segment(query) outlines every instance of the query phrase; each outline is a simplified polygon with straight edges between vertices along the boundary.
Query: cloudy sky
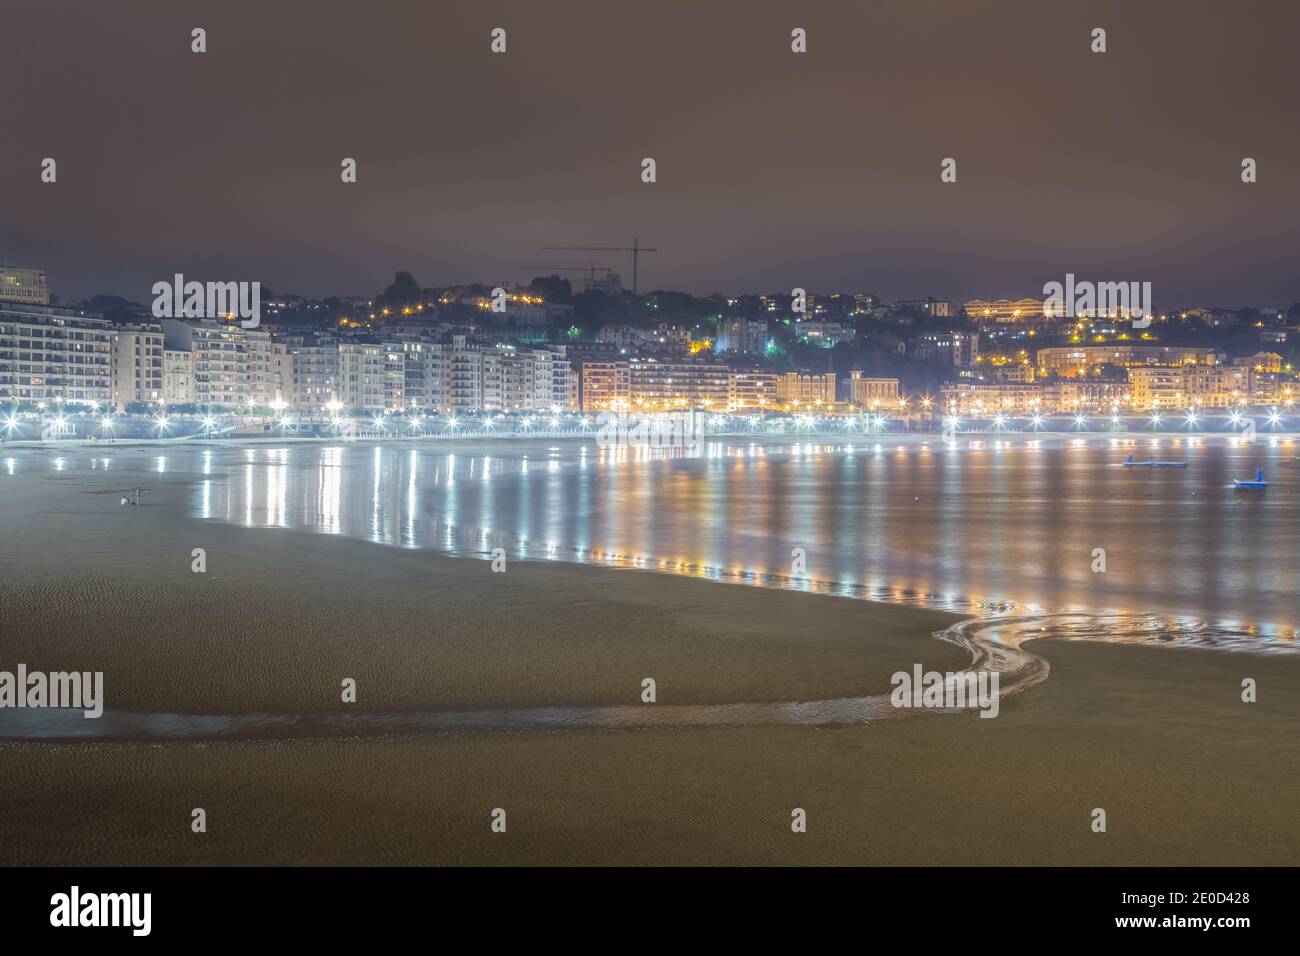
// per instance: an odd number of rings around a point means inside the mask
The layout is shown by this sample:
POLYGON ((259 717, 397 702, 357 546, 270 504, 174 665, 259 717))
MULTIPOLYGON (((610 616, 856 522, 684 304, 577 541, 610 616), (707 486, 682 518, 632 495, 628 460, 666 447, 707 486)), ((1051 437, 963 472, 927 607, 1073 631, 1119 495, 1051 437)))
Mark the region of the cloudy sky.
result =
POLYGON ((702 293, 812 288, 960 297, 1030 294, 1069 271, 1089 280, 1152 280, 1157 303, 1288 305, 1300 298, 1300 5, 1291 1, 1097 0, 600 0, 425 0, 224 2, 7 0, 0 70, 0 260, 41 267, 64 300, 106 291, 146 301, 152 283, 179 271, 194 279, 258 279, 275 289, 313 295, 375 293, 403 268, 426 285, 526 280, 525 266, 610 265, 631 279, 626 256, 539 251, 544 244, 621 245, 635 236, 661 251, 642 257, 641 289, 682 288, 702 293), (208 53, 190 53, 192 27, 206 28, 208 53), (489 52, 492 28, 507 29, 507 54, 489 52), (358 183, 340 182, 342 158, 357 158, 358 183), (957 184, 940 183, 942 158, 957 159, 957 184), (57 159, 57 183, 39 182, 42 158, 57 159), (792 28, 807 29, 808 53, 790 52, 792 28), (1242 158, 1257 159, 1259 182, 1241 183, 1242 158), (1090 52, 1092 28, 1107 29, 1107 53, 1090 52), (658 182, 640 182, 642 158, 656 159, 658 182))

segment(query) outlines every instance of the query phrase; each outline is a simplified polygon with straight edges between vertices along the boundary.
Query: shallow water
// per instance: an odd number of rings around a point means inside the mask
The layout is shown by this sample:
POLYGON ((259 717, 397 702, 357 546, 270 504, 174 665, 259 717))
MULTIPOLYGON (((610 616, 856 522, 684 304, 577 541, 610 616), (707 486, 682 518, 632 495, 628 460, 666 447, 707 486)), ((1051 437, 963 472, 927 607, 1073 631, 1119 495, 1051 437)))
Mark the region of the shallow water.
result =
POLYGON ((1009 610, 1108 613, 1111 622, 1153 614, 1171 618, 1170 636, 1181 643, 1215 644, 1212 628, 1221 628, 1223 644, 1293 646, 1300 621, 1296 600, 1300 491, 1299 446, 1291 435, 1237 447, 1224 440, 1058 438, 970 441, 955 451, 933 441, 838 436, 834 441, 718 439, 691 453, 604 449, 584 440, 236 445, 193 443, 104 449, 28 450, 0 461, 0 492, 6 474, 91 469, 121 474, 124 492, 137 486, 183 504, 194 517, 246 526, 346 535, 375 543, 488 558, 497 547, 510 559, 552 560, 636 567, 715 579, 963 611, 1009 610), (1155 457, 1187 460, 1182 469, 1126 469, 1120 464, 1131 451, 1138 460, 1155 457), (1231 478, 1251 475, 1262 465, 1272 484, 1263 492, 1234 491, 1231 478))

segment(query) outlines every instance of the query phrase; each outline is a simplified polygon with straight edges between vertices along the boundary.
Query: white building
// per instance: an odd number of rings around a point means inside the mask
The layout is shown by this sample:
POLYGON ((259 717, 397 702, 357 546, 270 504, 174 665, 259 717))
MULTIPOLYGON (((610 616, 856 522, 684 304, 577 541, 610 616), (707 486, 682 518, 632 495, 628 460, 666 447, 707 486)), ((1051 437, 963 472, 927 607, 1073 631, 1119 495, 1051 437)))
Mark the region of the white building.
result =
POLYGON ((237 324, 220 322, 209 319, 162 319, 166 348, 191 351, 193 358, 194 402, 200 405, 231 407, 250 405, 252 396, 248 376, 246 331, 237 324))
POLYGON ((368 412, 380 412, 386 409, 385 381, 387 368, 385 350, 382 345, 359 343, 340 343, 337 350, 338 370, 335 380, 335 396, 345 409, 361 409, 368 412))
POLYGON ((294 407, 305 409, 322 409, 334 399, 335 381, 338 370, 338 346, 332 343, 311 340, 289 346, 291 374, 284 400, 294 407))
POLYGON ((733 316, 720 320, 716 350, 720 352, 751 353, 760 353, 766 350, 768 328, 766 321, 750 319, 738 316, 733 316))
POLYGON ((111 398, 111 365, 112 335, 110 323, 100 317, 76 311, 35 304, 0 303, 0 397, 21 401, 109 402, 111 398))
POLYGON ((112 403, 120 408, 129 403, 155 403, 165 400, 164 334, 158 322, 113 327, 111 361, 112 379, 112 403))
POLYGON ((189 349, 169 348, 164 346, 163 355, 163 383, 162 400, 166 405, 190 404, 195 402, 193 353, 189 349))

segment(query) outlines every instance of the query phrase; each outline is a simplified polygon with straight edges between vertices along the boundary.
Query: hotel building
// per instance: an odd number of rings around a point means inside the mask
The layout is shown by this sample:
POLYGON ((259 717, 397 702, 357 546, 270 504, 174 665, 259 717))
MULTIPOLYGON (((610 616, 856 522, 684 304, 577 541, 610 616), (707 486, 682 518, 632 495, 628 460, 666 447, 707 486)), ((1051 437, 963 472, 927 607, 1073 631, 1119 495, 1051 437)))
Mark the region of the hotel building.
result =
POLYGON ((782 405, 814 405, 818 404, 831 405, 836 402, 836 374, 832 372, 818 374, 791 371, 781 374, 776 380, 776 397, 782 405))

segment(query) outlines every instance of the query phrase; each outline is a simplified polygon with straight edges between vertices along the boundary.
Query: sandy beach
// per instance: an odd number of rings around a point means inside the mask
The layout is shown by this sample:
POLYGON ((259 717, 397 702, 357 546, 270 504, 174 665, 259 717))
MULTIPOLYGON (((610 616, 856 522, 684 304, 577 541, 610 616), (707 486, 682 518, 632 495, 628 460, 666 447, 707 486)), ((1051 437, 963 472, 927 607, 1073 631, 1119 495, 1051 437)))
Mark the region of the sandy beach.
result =
MULTIPOLYGON (((1300 656, 1042 641, 1032 649, 1052 663, 1049 681, 1005 702, 996 721, 965 714, 832 728, 794 726, 431 733, 311 740, 139 743, 0 741, 0 857, 7 864, 1099 864, 1286 864, 1300 852, 1295 733, 1300 724, 1300 656), (1259 703, 1240 703, 1242 678, 1258 681, 1259 703), (808 833, 790 833, 793 807, 808 811, 808 833), (208 833, 189 831, 193 807, 207 810, 208 833), (489 813, 506 808, 508 833, 490 832, 489 813), (1108 833, 1090 832, 1095 807, 1107 809, 1108 833)), ((249 530, 191 518, 181 503, 183 480, 166 481, 137 508, 118 506, 122 477, 87 471, 54 475, 29 471, 0 485, 0 666, 103 671, 108 708, 181 714, 318 713, 638 704, 643 677, 656 679, 659 704, 806 700, 889 692, 889 674, 913 666, 955 671, 970 661, 965 651, 930 636, 957 619, 948 614, 841 598, 722 584, 639 571, 520 561, 495 575, 487 562, 284 530, 249 530), (340 680, 356 679, 358 703, 340 702, 340 680), (206 551, 207 573, 191 572, 192 549, 206 551)))

